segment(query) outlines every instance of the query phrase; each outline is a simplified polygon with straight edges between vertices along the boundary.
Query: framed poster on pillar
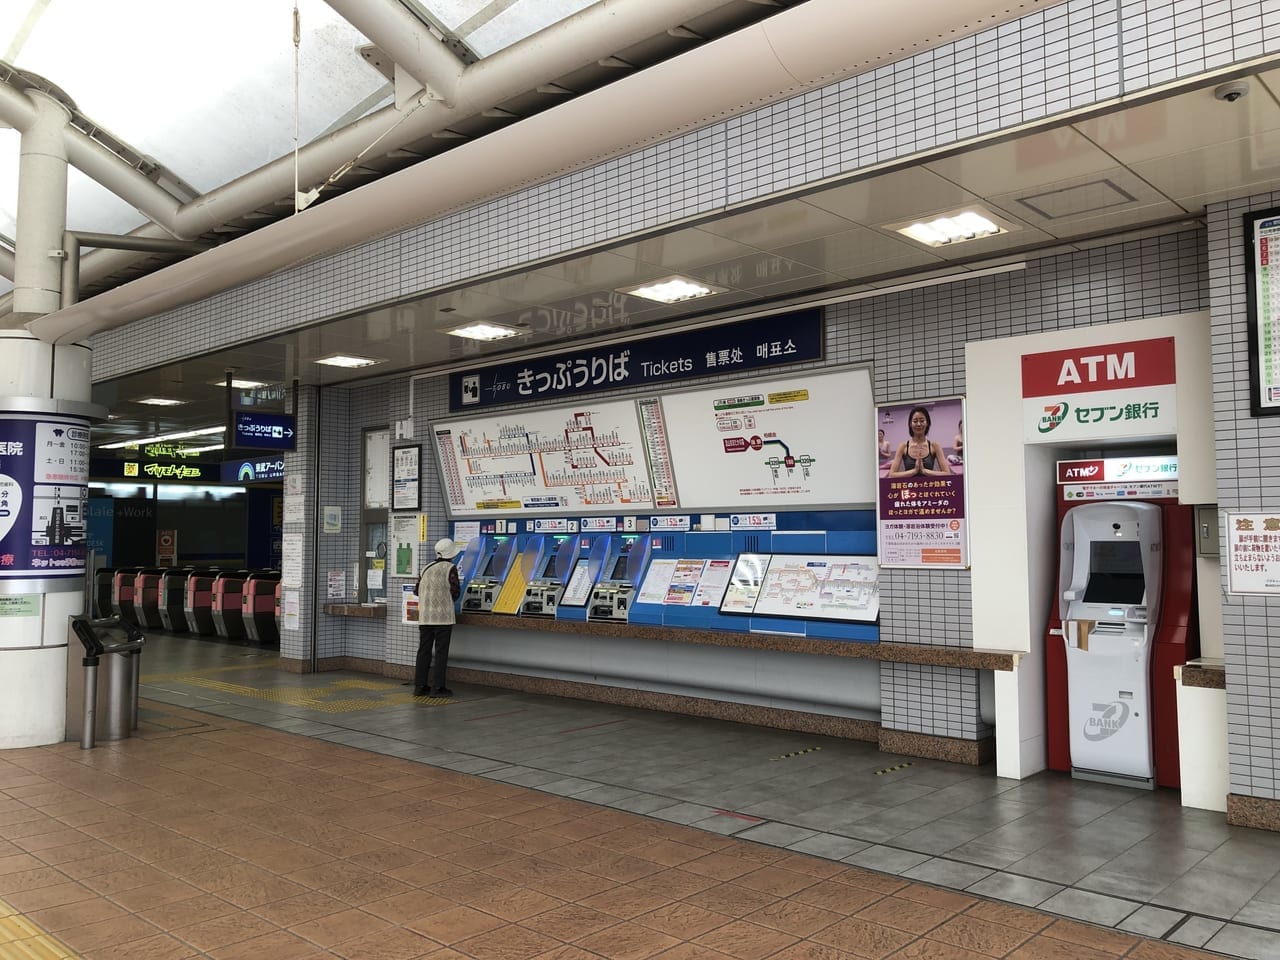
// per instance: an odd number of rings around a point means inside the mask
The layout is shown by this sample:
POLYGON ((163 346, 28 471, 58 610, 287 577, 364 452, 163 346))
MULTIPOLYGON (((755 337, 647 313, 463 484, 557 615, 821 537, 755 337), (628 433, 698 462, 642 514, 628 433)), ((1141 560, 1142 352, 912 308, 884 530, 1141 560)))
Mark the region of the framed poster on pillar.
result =
POLYGON ((881 567, 936 568, 968 568, 969 562, 964 460, 964 402, 961 396, 878 405, 876 414, 878 475, 877 522, 878 559, 881 567))
POLYGON ((1256 416, 1280 416, 1280 207, 1246 214, 1243 219, 1245 251, 1248 322, 1247 326, 1249 359, 1251 415, 1256 416))
POLYGON ((392 509, 397 511, 404 510, 418 510, 420 506, 420 445, 394 447, 392 451, 392 509))

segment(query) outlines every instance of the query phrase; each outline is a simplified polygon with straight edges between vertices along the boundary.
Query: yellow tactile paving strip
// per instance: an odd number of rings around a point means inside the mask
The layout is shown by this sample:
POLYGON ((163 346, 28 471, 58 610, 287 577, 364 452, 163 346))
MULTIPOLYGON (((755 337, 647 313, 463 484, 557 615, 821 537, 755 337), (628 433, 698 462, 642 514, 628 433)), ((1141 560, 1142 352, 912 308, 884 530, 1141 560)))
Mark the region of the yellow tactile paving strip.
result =
POLYGON ((41 929, 19 914, 8 904, 0 899, 0 960, 74 960, 78 956, 59 940, 41 929))

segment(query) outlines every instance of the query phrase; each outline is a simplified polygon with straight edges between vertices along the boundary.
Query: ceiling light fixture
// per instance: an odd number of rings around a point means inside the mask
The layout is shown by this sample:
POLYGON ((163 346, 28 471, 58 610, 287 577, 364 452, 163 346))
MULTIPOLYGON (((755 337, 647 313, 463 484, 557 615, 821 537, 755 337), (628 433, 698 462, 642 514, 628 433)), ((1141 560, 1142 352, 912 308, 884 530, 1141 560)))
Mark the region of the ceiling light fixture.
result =
POLYGON ((902 234, 927 246, 936 247, 1007 233, 1009 229, 998 222, 987 211, 971 208, 949 213, 928 221, 919 221, 904 225, 892 225, 885 228, 902 234))
POLYGON ((336 354, 331 356, 313 361, 318 364, 338 367, 346 369, 352 369, 375 365, 386 361, 381 359, 374 359, 349 355, 336 354))
POLYGON ((161 397, 149 397, 139 399, 133 402, 146 405, 163 406, 172 406, 183 405, 187 401, 161 397))
POLYGON ((726 292, 725 288, 721 288, 680 276, 672 276, 637 287, 619 288, 621 293, 667 304, 675 303, 726 292))
POLYGON ((107 450, 128 448, 153 443, 184 439, 199 436, 207 436, 225 432, 225 426, 221 425, 213 427, 202 428, 149 437, 132 439, 99 445, 98 449, 107 450))
MULTIPOLYGON (((233 378, 230 381, 230 386, 234 389, 238 389, 242 390, 259 388, 268 385, 263 381, 233 378)), ((228 382, 224 379, 210 381, 211 385, 220 386, 225 386, 228 382)))
POLYGON ((443 332, 449 335, 485 342, 499 340, 522 335, 526 331, 504 325, 482 321, 475 321, 443 332))

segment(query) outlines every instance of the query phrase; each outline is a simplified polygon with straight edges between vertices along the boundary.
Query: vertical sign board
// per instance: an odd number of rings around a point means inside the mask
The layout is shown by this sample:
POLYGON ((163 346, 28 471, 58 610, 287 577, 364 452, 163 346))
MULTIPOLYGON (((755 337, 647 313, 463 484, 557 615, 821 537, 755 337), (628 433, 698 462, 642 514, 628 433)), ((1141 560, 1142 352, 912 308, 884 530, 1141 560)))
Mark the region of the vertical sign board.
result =
POLYGON ((1141 437, 1170 436, 1176 433, 1176 374, 1174 337, 1106 344, 1027 355, 1022 357, 1022 388, 1024 420, 1024 441, 1031 444, 1141 437))
POLYGON ((1280 208, 1246 215, 1244 219, 1244 234, 1247 247, 1246 264, 1248 303, 1248 338, 1250 362, 1250 390, 1251 412, 1254 416, 1280 415, 1280 281, 1280 277, 1273 268, 1280 265, 1280 208))
POLYGON ((87 421, 52 414, 0 414, 0 580, 27 578, 56 579, 84 577, 86 559, 89 429, 87 421))

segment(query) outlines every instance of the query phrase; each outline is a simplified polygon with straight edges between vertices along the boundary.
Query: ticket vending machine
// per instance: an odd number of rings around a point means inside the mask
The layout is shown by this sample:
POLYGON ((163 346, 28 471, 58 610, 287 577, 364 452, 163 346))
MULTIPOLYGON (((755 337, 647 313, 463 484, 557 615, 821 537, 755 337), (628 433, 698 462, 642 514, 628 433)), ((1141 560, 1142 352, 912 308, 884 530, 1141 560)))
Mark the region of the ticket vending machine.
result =
POLYGON ((1082 778, 1148 788, 1180 786, 1174 667, 1199 654, 1194 614, 1194 508, 1177 503, 1176 486, 1132 481, 1083 485, 1059 497, 1060 534, 1057 600, 1046 640, 1046 694, 1049 767, 1082 778))
POLYGON ((588 605, 587 620, 626 622, 629 616, 631 602, 640 579, 648 562, 652 539, 647 535, 623 535, 610 538, 609 548, 601 568, 602 572, 592 592, 588 605))
POLYGON ((478 613, 490 612, 517 555, 517 537, 485 537, 485 545, 477 559, 476 572, 467 584, 463 594, 461 608, 463 612, 478 613))
POLYGON ((555 617, 557 610, 557 605, 578 559, 581 541, 577 534, 547 537, 533 568, 533 573, 525 589, 525 593, 520 612, 522 616, 538 616, 555 617))

